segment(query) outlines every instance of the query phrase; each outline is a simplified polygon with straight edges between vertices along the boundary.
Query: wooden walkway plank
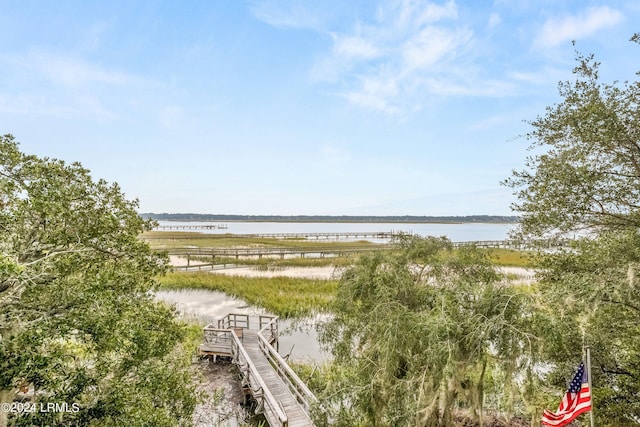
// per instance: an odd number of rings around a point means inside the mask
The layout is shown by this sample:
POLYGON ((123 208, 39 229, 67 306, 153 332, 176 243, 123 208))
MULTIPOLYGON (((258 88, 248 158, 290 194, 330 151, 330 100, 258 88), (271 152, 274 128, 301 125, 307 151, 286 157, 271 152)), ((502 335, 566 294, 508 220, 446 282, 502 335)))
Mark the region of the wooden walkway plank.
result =
POLYGON ((199 347, 200 354, 214 357, 223 355, 232 357, 242 373, 243 388, 254 397, 258 405, 256 413, 262 413, 271 427, 313 427, 313 423, 308 413, 311 403, 316 401, 315 397, 271 345, 278 332, 277 317, 269 316, 259 316, 258 323, 250 325, 249 315, 231 313, 219 320, 217 325, 209 325, 203 329, 205 342, 199 347), (261 330, 250 329, 252 325, 261 330))
POLYGON ((243 342, 243 346, 259 372, 264 381, 275 398, 279 400, 288 418, 288 422, 289 427, 304 427, 313 426, 312 422, 306 413, 285 384, 269 361, 265 357, 259 347, 257 332, 253 331, 246 331, 243 342))

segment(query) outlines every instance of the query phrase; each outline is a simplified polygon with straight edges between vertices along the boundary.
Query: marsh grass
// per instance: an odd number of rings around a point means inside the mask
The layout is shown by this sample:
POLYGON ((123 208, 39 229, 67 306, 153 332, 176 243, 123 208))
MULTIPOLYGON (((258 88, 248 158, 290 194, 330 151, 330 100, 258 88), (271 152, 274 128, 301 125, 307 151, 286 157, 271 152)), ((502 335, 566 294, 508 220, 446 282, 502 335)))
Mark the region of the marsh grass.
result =
POLYGON ((161 289, 202 289, 222 292, 228 295, 239 298, 250 304, 262 307, 271 312, 285 318, 292 318, 308 316, 317 311, 328 311, 337 291, 337 280, 319 280, 302 278, 280 277, 267 278, 255 277, 230 276, 206 273, 171 273, 160 279, 161 289))
POLYGON ((489 258, 494 264, 498 266, 521 267, 532 267, 534 263, 534 258, 535 254, 532 252, 498 248, 493 249, 482 249, 487 252, 489 258))
MULTIPOLYGON (((264 257, 260 259, 255 258, 245 257, 240 260, 233 257, 215 257, 215 264, 240 264, 254 266, 265 271, 272 268, 287 267, 324 267, 328 266, 339 267, 346 267, 354 264, 357 259, 352 255, 347 256, 341 256, 317 258, 304 257, 296 257, 280 259, 264 257)), ((206 263, 211 263, 211 257, 203 256, 191 256, 190 260, 200 261, 206 263)))
MULTIPOLYGON (((485 254, 493 265, 507 267, 521 267, 526 268, 533 267, 535 263, 535 253, 533 252, 501 248, 479 248, 479 250, 485 254)), ((443 260, 456 257, 459 249, 453 249, 450 253, 444 250, 440 252, 439 257, 443 260)))
MULTIPOLYGON (((272 278, 229 276, 199 272, 201 273, 172 273, 160 279, 162 288, 167 289, 205 289, 223 292, 228 295, 240 298, 251 304, 262 307, 283 317, 304 317, 316 311, 327 311, 337 291, 338 281, 287 277, 278 277, 272 278)), ((164 238, 149 240, 154 248, 170 244, 174 247, 194 246, 205 247, 275 247, 286 248, 315 245, 325 247, 329 245, 336 246, 355 245, 370 246, 375 245, 367 241, 351 242, 321 242, 293 239, 281 240, 277 239, 241 238, 230 235, 208 235, 200 233, 180 232, 149 232, 144 235, 164 238)), ((241 260, 241 264, 252 265, 264 271, 276 271, 282 267, 308 267, 331 266, 342 268, 348 267, 357 263, 358 255, 349 255, 320 258, 300 257, 279 259, 271 258, 246 258, 241 260)), ((490 260, 497 266, 532 267, 533 253, 514 250, 493 248, 485 250, 490 260)), ((238 264, 238 259, 216 257, 216 263, 238 264)), ((201 260, 207 262, 212 258, 204 256, 201 260)), ((385 249, 385 245, 378 245, 381 249, 385 249)))
MULTIPOLYGON (((365 240, 353 241, 317 240, 309 240, 301 238, 289 238, 285 239, 238 237, 231 234, 207 234, 195 232, 167 231, 152 231, 141 234, 141 238, 147 240, 153 249, 166 249, 190 247, 207 248, 339 248, 348 248, 359 247, 366 248, 377 247, 383 250, 389 247, 388 245, 373 243, 365 240)), ((295 266, 299 267, 310 266, 325 266, 329 265, 344 266, 349 265, 356 260, 352 256, 347 255, 343 256, 323 258, 289 258, 281 260, 266 259, 258 260, 243 260, 243 264, 256 265, 295 266)), ((533 263, 532 258, 532 252, 498 248, 485 249, 491 261, 500 266, 530 267, 533 263)))

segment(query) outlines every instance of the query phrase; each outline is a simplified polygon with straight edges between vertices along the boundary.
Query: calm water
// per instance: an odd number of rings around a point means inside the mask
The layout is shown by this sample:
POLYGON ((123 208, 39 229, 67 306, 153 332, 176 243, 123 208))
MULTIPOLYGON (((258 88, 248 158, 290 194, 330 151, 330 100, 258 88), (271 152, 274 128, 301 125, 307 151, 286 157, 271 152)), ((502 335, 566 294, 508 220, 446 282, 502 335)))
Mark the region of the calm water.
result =
MULTIPOLYGON (((156 298, 174 304, 177 310, 185 316, 203 323, 217 324, 217 319, 221 318, 230 313, 246 314, 252 317, 251 322, 257 322, 258 315, 269 314, 266 310, 248 304, 242 300, 227 295, 221 292, 202 290, 179 290, 175 291, 156 291, 156 298)), ((326 360, 328 356, 320 348, 314 324, 321 319, 317 317, 295 321, 279 319, 280 336, 279 341, 279 353, 283 356, 289 355, 292 360, 304 362, 326 360)))
POLYGON ((454 242, 495 240, 504 240, 508 238, 509 232, 515 228, 515 224, 485 224, 473 223, 451 224, 427 224, 423 223, 415 224, 393 223, 325 223, 267 222, 195 222, 159 221, 159 225, 225 225, 226 229, 203 230, 202 233, 221 234, 229 233, 237 234, 284 233, 338 233, 361 232, 405 232, 425 236, 445 236, 454 242))

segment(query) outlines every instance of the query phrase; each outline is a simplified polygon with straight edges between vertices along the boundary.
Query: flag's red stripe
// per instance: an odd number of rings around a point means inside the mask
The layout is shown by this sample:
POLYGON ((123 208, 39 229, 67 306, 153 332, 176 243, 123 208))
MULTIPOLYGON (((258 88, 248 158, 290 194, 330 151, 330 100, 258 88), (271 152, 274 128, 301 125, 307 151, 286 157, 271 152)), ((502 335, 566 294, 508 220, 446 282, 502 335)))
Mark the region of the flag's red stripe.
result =
POLYGON ((566 417, 560 420, 553 421, 549 420, 542 419, 542 424, 544 425, 556 427, 561 427, 571 422, 581 414, 590 410, 591 410, 591 405, 589 404, 584 407, 578 407, 575 411, 571 413, 566 415, 566 417))
POLYGON ((577 395, 570 393, 566 393, 556 413, 546 410, 543 411, 542 424, 547 426, 560 427, 569 423, 579 415, 590 410, 591 410, 591 395, 590 390, 587 384, 583 384, 580 391, 577 395))

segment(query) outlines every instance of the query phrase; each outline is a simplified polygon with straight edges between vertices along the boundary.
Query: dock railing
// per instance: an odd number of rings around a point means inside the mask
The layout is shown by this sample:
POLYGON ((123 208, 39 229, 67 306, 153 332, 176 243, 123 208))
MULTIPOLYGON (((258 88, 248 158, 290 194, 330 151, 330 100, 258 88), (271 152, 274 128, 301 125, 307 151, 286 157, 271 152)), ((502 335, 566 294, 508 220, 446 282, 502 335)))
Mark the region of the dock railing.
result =
POLYGON ((218 320, 218 327, 224 329, 250 329, 250 316, 246 314, 230 313, 218 320))
POLYGON ((258 339, 258 348, 278 376, 287 387, 304 412, 310 417, 312 406, 318 400, 315 396, 281 356, 273 345, 278 342, 279 329, 277 316, 261 315, 257 316, 257 326, 255 318, 245 314, 231 313, 218 320, 217 325, 210 324, 204 328, 204 341, 200 348, 201 354, 230 356, 240 370, 242 385, 253 397, 256 402, 255 413, 263 413, 271 426, 288 427, 289 421, 280 401, 274 397, 259 372, 258 368, 250 358, 243 344, 243 337, 249 336, 243 331, 250 329, 251 323, 259 328, 257 335, 250 334, 258 339))
POLYGON ((277 316, 261 315, 259 318, 259 335, 266 339, 269 344, 271 344, 278 341, 279 333, 278 318, 277 316))
POLYGON ((311 406, 318 400, 306 385, 291 368, 287 363, 272 345, 269 337, 273 334, 274 324, 277 332, 277 316, 261 328, 258 334, 259 346, 262 353, 272 365, 276 371, 278 375, 289 389, 306 413, 310 416, 311 406))
POLYGON ((199 347, 200 352, 214 355, 225 356, 232 356, 233 338, 231 334, 231 330, 224 328, 216 328, 211 325, 209 325, 203 328, 203 339, 204 341, 199 347))
POLYGON ((243 347, 241 342, 235 331, 231 330, 231 334, 233 338, 232 353, 234 361, 239 367, 242 377, 242 387, 251 387, 251 393, 256 401, 257 406, 255 412, 264 414, 267 419, 271 421, 269 425, 278 425, 282 427, 288 427, 288 419, 279 401, 271 393, 243 347))

